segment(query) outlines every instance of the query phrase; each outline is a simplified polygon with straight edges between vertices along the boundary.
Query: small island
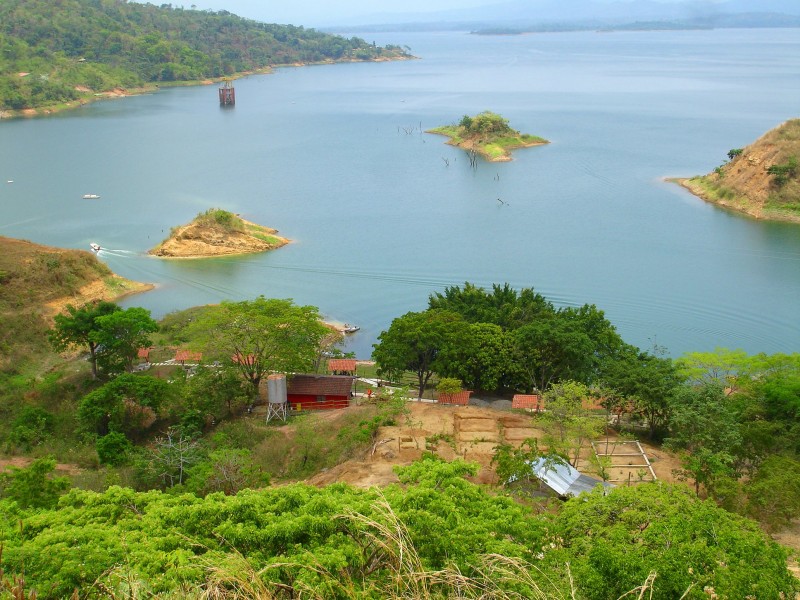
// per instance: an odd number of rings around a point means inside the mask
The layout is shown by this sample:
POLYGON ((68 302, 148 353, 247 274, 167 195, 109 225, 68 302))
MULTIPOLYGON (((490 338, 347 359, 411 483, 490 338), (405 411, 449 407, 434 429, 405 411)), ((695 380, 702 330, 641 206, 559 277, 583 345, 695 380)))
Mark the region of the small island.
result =
POLYGON ((726 160, 712 172, 706 175, 689 178, 671 178, 667 180, 681 185, 700 198, 716 205, 741 212, 759 219, 779 221, 800 222, 800 168, 797 161, 800 156, 800 119, 792 119, 768 132, 752 144, 744 148, 735 148, 728 151, 726 160))
POLYGON ((428 133, 444 135, 450 138, 447 143, 481 155, 490 162, 511 161, 511 150, 521 148, 546 144, 550 142, 543 138, 528 134, 522 134, 509 126, 508 121, 499 115, 489 111, 485 111, 473 117, 465 115, 458 124, 429 129, 428 133))
POLYGON ((225 210, 213 208, 201 213, 188 225, 173 228, 168 238, 148 252, 154 256, 173 258, 198 258, 263 252, 286 245, 290 240, 276 235, 277 230, 255 224, 225 210))

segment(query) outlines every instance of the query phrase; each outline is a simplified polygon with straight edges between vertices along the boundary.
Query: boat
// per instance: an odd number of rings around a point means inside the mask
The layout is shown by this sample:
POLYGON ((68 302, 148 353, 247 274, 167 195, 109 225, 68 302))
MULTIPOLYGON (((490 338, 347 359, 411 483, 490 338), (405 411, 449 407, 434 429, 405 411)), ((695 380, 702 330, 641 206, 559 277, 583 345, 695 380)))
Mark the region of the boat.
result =
POLYGON ((85 194, 81 197, 84 199, 96 199, 100 198, 100 196, 96 194, 85 194))
POLYGON ((360 326, 352 325, 345 323, 342 332, 346 334, 353 333, 359 330, 360 326))
POLYGON ((93 242, 89 244, 91 249, 96 252, 99 252, 101 249, 101 247, 97 244, 93 242))

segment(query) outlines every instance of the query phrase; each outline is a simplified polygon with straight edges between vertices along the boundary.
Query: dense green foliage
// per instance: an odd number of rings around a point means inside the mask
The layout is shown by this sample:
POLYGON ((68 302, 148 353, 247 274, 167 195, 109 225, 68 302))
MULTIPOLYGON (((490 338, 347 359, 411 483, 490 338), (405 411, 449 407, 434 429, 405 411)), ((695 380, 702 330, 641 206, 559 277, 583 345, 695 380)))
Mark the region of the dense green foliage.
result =
POLYGON ((438 310, 430 310, 423 312, 411 312, 394 320, 388 331, 381 333, 373 354, 379 366, 379 373, 393 378, 405 371, 414 371, 418 381, 418 398, 422 397, 426 385, 434 372, 443 372, 447 363, 447 352, 459 347, 466 338, 466 324, 457 314, 438 310))
POLYGON ((576 580, 587 598, 615 599, 643 582, 651 572, 655 574, 652 599, 708 598, 711 593, 720 598, 777 598, 799 585, 785 570, 786 553, 776 545, 768 542, 755 524, 718 508, 711 502, 698 501, 686 488, 654 484, 620 488, 605 496, 601 489, 567 502, 555 519, 553 533, 563 540, 563 558, 570 561, 576 580))
POLYGON ((464 131, 467 136, 500 136, 518 133, 509 126, 508 120, 490 111, 485 111, 473 117, 466 115, 460 120, 459 125, 464 131))
POLYGON ((256 586, 265 598, 447 598, 460 588, 466 597, 487 597, 469 593, 479 580, 483 589, 529 598, 615 598, 645 583, 650 573, 657 574, 652 586, 653 598, 677 598, 689 587, 689 598, 703 598, 703 588, 711 586, 723 597, 776 597, 780 591, 789 597, 798 586, 785 569, 785 552, 759 532, 753 523, 731 515, 674 487, 649 485, 571 500, 553 520, 464 480, 476 467, 460 461, 447 463, 429 458, 397 471, 402 483, 382 490, 356 490, 340 483, 321 489, 301 484, 241 492, 235 495, 178 496, 112 487, 102 494, 73 490, 60 499, 57 510, 26 510, 12 502, 0 501, 0 533, 5 541, 2 559, 5 572, 24 574, 29 589, 39 589, 41 597, 56 598, 93 588, 123 592, 122 584, 178 596, 213 591, 218 584, 256 586), (509 569, 487 569, 487 556, 491 556, 509 569))
POLYGON ((585 305, 579 308, 557 308, 530 287, 518 292, 507 285, 494 285, 490 292, 466 282, 463 288, 452 286, 429 297, 429 310, 419 313, 410 313, 394 320, 389 329, 381 334, 373 355, 384 373, 395 374, 399 369, 417 372, 421 390, 432 374, 460 379, 467 389, 491 391, 515 390, 519 391, 544 390, 557 381, 574 380, 589 383, 597 381, 605 364, 624 349, 624 344, 613 326, 594 305, 585 305))
POLYGON ((228 211, 221 209, 212 208, 198 215, 194 221, 199 224, 220 229, 224 231, 230 232, 234 231, 239 232, 244 231, 245 225, 242 219, 236 215, 228 211))
POLYGON ((130 436, 134 436, 145 430, 155 423, 158 413, 170 392, 170 384, 164 380, 145 375, 136 375, 125 372, 100 388, 86 395, 82 400, 78 408, 78 420, 87 431, 103 436, 111 432, 119 432, 130 436))
POLYGON ((154 82, 194 81, 285 64, 346 60, 368 60, 406 55, 398 46, 379 48, 358 38, 349 39, 289 25, 267 24, 241 18, 226 11, 203 11, 164 4, 160 6, 121 0, 4 0, 0 5, 0 109, 18 109, 58 104, 116 88, 131 88, 154 82))

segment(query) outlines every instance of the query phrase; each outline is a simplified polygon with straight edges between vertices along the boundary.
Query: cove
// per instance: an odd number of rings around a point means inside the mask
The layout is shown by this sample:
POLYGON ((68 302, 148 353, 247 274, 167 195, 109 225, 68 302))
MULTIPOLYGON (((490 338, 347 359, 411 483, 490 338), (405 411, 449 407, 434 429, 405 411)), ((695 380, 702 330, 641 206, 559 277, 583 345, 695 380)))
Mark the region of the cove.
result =
POLYGON ((428 294, 467 281, 487 287, 496 282, 534 288, 558 305, 596 304, 616 326, 625 340, 641 347, 664 346, 671 356, 723 346, 754 352, 797 352, 800 334, 800 226, 760 222, 710 206, 662 178, 705 174, 721 163, 729 149, 745 146, 796 113, 800 87, 800 31, 793 29, 603 33, 587 32, 492 37, 453 33, 389 33, 372 36, 378 44, 407 44, 421 60, 292 68, 236 80, 237 105, 232 109, 219 108, 216 85, 166 89, 156 94, 111 100, 42 119, 0 121, 0 234, 56 246, 88 249, 90 241, 103 246, 99 257, 121 276, 158 285, 156 290, 124 300, 123 304, 148 307, 156 317, 194 305, 266 295, 316 305, 328 319, 361 325, 346 347, 366 359, 380 332, 403 313, 426 308, 428 294), (157 260, 145 254, 175 227, 212 206, 276 228, 294 243, 267 254, 182 262, 157 260), (513 162, 470 165, 464 152, 423 131, 485 110, 499 113, 520 130, 547 137, 551 144, 515 151, 513 162))

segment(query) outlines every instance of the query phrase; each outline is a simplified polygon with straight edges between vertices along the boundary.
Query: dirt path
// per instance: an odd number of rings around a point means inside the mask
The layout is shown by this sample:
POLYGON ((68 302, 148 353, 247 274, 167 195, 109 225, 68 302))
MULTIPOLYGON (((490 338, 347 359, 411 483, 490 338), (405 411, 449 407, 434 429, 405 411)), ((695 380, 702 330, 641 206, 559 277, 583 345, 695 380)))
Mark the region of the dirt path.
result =
MULTIPOLYGON (((13 457, 11 458, 0 459, 0 472, 6 471, 9 467, 24 468, 28 467, 35 459, 27 457, 13 457)), ((55 469, 58 474, 63 475, 75 475, 81 472, 82 469, 76 464, 62 463, 57 463, 55 469)))

